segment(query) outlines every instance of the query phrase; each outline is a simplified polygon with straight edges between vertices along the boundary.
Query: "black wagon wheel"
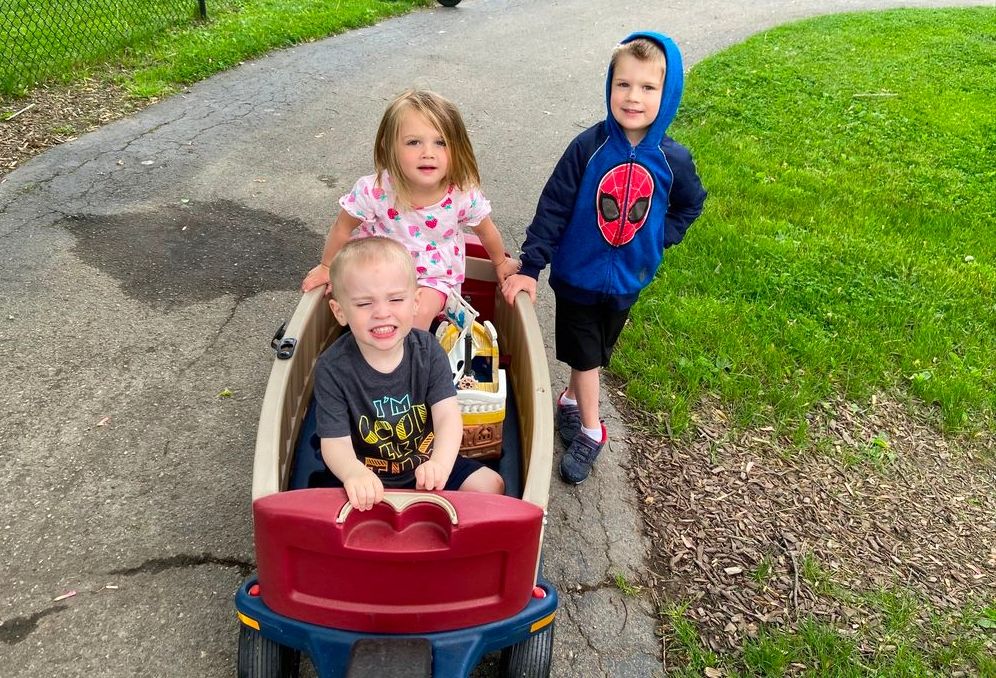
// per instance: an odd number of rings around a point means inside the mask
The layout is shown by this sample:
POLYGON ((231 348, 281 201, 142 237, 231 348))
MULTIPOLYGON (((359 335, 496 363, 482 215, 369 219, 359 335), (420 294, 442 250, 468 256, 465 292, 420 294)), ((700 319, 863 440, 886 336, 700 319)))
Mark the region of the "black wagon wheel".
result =
POLYGON ((238 678, 299 678, 300 651, 281 645, 262 636, 259 632, 240 623, 240 630, 238 648, 238 678))
POLYGON ((440 4, 446 7, 454 7, 459 4, 460 0, 437 0, 440 4))
POLYGON ((502 650, 499 667, 501 676, 508 678, 548 678, 551 673, 554 627, 552 622, 546 629, 529 637, 518 643, 502 650))

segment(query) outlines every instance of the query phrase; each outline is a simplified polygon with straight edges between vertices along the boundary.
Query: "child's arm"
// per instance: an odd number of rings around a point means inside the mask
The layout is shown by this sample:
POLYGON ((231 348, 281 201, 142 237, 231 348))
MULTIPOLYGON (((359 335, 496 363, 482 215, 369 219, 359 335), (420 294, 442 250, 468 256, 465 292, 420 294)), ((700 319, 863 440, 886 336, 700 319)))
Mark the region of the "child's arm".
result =
POLYGON ((321 449, 323 460, 335 476, 342 482, 350 503, 358 510, 363 511, 370 509, 373 505, 382 501, 384 488, 381 480, 356 457, 350 438, 349 436, 338 438, 321 438, 321 449))
POLYGON ((667 248, 680 243, 690 225, 701 215, 707 194, 697 173, 691 153, 684 147, 666 137, 661 146, 672 168, 673 182, 669 197, 669 204, 665 219, 664 247, 667 248))
POLYGON ((499 283, 503 282, 508 277, 518 271, 518 261, 507 255, 501 234, 489 215, 481 220, 479 224, 473 228, 474 233, 479 237, 488 254, 491 261, 495 267, 499 283))
POLYGON ((500 291, 511 306, 518 292, 524 290, 535 304, 536 298, 537 281, 541 271, 550 261, 559 244, 562 234, 571 218, 577 193, 587 162, 597 146, 591 143, 597 128, 591 128, 573 140, 559 160, 541 193, 533 219, 526 230, 526 238, 522 248, 520 272, 511 276, 500 291))
POLYGON ((320 285, 327 285, 326 293, 330 293, 329 266, 336 254, 349 239, 353 231, 363 222, 342 209, 339 213, 336 220, 329 230, 324 246, 320 264, 309 271, 302 283, 301 290, 306 292, 320 285))
POLYGON ((415 469, 416 489, 431 490, 443 490, 456 459, 462 439, 463 423, 456 395, 439 401, 431 406, 434 438, 432 456, 415 469))

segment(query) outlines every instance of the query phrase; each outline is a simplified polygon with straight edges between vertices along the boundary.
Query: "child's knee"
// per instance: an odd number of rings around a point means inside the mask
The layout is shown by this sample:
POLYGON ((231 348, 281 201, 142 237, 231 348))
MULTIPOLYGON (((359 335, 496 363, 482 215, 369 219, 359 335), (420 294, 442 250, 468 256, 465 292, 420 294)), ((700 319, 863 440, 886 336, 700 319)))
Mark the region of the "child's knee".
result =
POLYGON ((503 494, 505 489, 504 482, 501 476, 497 472, 485 467, 474 472, 464 481, 460 487, 460 491, 467 491, 498 494, 503 494))
POLYGON ((492 493, 499 494, 504 494, 505 488, 504 481, 500 474, 492 471, 493 485, 492 493))

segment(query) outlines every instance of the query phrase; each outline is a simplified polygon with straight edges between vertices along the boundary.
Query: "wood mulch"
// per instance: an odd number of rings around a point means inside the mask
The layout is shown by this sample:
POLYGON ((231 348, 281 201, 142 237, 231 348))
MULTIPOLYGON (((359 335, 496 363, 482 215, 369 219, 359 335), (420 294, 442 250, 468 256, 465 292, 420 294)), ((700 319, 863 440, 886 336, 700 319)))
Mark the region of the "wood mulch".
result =
POLYGON ((57 84, 42 85, 35 88, 24 97, 0 96, 0 179, 32 157, 51 147, 74 139, 105 124, 135 112, 155 102, 155 99, 136 99, 130 96, 120 87, 110 81, 89 79, 71 85, 57 84))
POLYGON ((645 526, 653 544, 651 578, 659 598, 677 604, 688 602, 687 616, 696 623, 708 648, 723 652, 737 649, 764 624, 792 625, 811 616, 854 637, 860 651, 871 653, 888 641, 881 605, 869 605, 866 594, 892 590, 917 599, 912 625, 925 633, 932 613, 956 616, 968 606, 991 604, 996 597, 996 445, 991 433, 956 441, 944 438, 900 401, 878 397, 864 410, 845 402, 828 403, 809 417, 810 452, 799 453, 767 427, 737 431, 715 401, 703 404, 693 416, 693 432, 681 442, 660 439, 641 426, 640 416, 628 415, 633 433, 626 441, 632 450, 630 477, 639 494, 645 526), (770 566, 770 577, 758 575, 770 566))

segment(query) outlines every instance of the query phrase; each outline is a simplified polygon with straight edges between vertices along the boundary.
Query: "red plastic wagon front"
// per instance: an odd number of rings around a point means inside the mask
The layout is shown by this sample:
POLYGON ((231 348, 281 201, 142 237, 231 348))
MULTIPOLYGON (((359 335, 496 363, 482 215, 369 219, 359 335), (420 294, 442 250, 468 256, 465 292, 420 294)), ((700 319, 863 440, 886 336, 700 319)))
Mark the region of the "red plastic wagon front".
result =
POLYGON ((387 500, 364 512, 351 510, 342 489, 310 489, 272 494, 253 502, 259 583, 263 600, 273 611, 290 618, 322 626, 361 632, 394 633, 428 633, 484 624, 513 616, 526 606, 534 589, 544 511, 533 504, 505 496, 464 492, 425 493, 410 491, 387 491, 387 500))

